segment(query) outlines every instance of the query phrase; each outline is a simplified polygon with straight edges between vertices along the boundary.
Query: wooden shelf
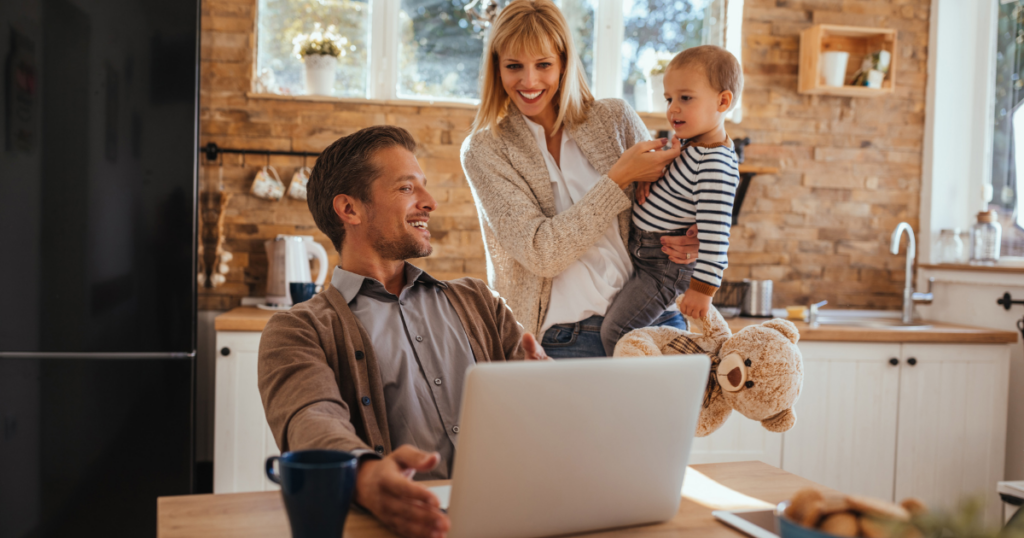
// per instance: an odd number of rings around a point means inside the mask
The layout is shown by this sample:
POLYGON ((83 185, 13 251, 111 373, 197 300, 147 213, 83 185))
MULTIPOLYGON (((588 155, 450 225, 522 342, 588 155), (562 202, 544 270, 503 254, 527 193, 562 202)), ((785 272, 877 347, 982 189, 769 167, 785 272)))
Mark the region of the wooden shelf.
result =
POLYGON ((893 93, 895 89, 897 58, 897 32, 893 29, 858 27, 820 24, 811 27, 801 32, 798 89, 799 93, 851 97, 875 97, 893 93), (850 81, 858 70, 865 56, 879 50, 887 50, 891 56, 889 69, 880 89, 849 85, 839 87, 827 86, 822 83, 820 72, 820 60, 822 52, 843 51, 850 53, 845 80, 850 81))

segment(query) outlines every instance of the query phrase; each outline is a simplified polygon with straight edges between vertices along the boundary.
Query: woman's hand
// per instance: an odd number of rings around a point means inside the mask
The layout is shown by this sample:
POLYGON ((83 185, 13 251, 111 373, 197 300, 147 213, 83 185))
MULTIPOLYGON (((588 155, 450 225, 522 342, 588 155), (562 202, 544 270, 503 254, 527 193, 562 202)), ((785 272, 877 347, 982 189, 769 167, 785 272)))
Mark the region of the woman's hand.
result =
POLYGON ((697 259, 699 247, 699 242, 697 238, 698 229, 696 223, 687 230, 686 236, 663 236, 661 239, 662 247, 662 251, 668 255, 670 261, 678 264, 687 265, 695 263, 697 259))
POLYGON ((624 189, 634 182, 653 182, 663 176, 666 168, 681 152, 681 146, 678 138, 672 137, 670 149, 660 150, 668 142, 664 138, 638 143, 626 150, 606 175, 624 189))

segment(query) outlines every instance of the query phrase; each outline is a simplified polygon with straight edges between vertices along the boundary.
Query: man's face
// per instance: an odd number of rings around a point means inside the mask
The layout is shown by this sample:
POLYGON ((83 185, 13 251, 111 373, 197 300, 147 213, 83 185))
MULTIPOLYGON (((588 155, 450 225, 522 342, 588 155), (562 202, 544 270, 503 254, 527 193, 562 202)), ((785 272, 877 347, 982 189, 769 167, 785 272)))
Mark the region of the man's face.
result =
POLYGON ((390 260, 402 260, 429 256, 432 251, 427 223, 429 216, 436 206, 436 202, 426 189, 426 179, 414 155, 403 147, 395 146, 376 152, 373 158, 380 173, 370 187, 370 202, 362 205, 366 211, 366 221, 361 234, 381 257, 390 260))

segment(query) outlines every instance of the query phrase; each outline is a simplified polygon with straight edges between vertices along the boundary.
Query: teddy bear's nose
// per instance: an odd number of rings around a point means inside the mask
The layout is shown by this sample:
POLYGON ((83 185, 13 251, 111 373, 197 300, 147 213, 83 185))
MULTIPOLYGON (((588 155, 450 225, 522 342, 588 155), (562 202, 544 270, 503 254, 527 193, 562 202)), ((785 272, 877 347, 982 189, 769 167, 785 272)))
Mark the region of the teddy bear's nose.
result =
POLYGON ((732 353, 722 359, 717 368, 717 374, 720 384, 725 391, 734 392, 741 390, 747 380, 747 369, 741 356, 735 353, 732 353))
POLYGON ((729 371, 727 375, 730 385, 735 386, 739 386, 742 382, 743 377, 743 373, 740 368, 736 367, 729 371))

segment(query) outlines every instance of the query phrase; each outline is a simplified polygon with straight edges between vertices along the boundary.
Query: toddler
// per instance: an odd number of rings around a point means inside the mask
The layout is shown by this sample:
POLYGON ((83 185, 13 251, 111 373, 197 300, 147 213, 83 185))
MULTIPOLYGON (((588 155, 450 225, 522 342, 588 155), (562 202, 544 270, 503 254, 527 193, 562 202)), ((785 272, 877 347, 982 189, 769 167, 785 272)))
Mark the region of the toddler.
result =
POLYGON ((741 67, 735 57, 723 48, 709 45, 687 49, 674 57, 663 76, 668 120, 678 138, 684 141, 681 155, 670 164, 664 177, 653 183, 638 183, 628 247, 635 273, 615 298, 602 323, 601 336, 607 354, 611 357, 616 341, 631 330, 648 326, 683 294, 682 314, 701 319, 708 311, 713 296, 720 286, 723 272, 726 267, 734 196, 739 181, 738 164, 733 145, 724 128, 725 116, 742 90, 743 80, 741 67), (697 235, 700 245, 694 263, 687 265, 674 264, 662 250, 661 236, 697 235))

